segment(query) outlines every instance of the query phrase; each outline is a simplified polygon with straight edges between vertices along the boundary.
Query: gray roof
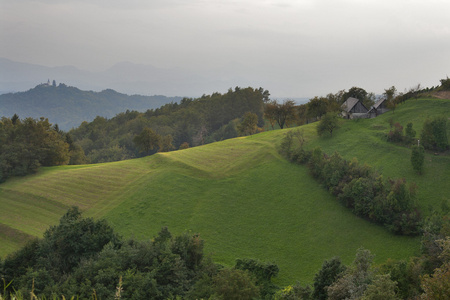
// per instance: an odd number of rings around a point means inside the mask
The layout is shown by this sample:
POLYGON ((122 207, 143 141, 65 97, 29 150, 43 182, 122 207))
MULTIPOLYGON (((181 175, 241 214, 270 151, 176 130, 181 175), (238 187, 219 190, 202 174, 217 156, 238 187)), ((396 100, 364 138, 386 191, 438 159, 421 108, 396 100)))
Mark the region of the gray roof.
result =
POLYGON ((387 99, 384 98, 379 100, 372 106, 375 108, 376 109, 387 99))
POLYGON ((341 107, 344 111, 349 112, 350 112, 353 107, 359 102, 359 99, 351 97, 349 97, 342 105, 341 107))
POLYGON ((379 100, 371 107, 370 112, 375 109, 379 109, 377 108, 385 101, 387 100, 384 98, 379 100))

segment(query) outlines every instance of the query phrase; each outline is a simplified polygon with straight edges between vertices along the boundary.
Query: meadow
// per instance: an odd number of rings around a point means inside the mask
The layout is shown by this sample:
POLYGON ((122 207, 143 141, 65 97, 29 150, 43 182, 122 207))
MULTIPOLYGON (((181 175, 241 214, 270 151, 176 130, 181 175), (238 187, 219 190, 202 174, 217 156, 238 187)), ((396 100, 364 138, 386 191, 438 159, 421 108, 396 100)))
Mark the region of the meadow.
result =
MULTIPOLYGON (((306 167, 292 164, 279 155, 277 147, 286 132, 293 129, 283 129, 224 141, 184 150, 158 154, 145 158, 102 164, 44 168, 35 175, 11 179, 0 185, 0 255, 4 256, 22 245, 25 241, 34 236, 40 237, 48 226, 55 224, 71 205, 79 206, 87 217, 104 218, 123 236, 149 240, 165 225, 175 234, 187 231, 200 234, 206 243, 206 250, 216 262, 232 266, 236 258, 254 258, 277 263, 281 269, 276 283, 291 284, 298 280, 302 283, 310 283, 325 259, 340 255, 346 265, 353 260, 357 248, 364 247, 376 254, 375 263, 383 263, 387 258, 404 259, 419 253, 419 238, 395 236, 385 229, 357 217, 338 203, 336 199, 311 178, 306 167)), ((385 135, 389 130, 389 117, 405 126, 411 121, 418 135, 427 116, 442 115, 450 116, 450 100, 419 99, 409 101, 391 112, 370 120, 341 120, 341 127, 332 136, 316 137, 316 123, 301 126, 307 141, 305 148, 320 146, 327 154, 337 151, 347 159, 355 158, 376 168, 386 177, 405 177, 408 182, 414 182, 419 186, 417 204, 426 215, 433 208, 440 209, 442 203, 449 200, 450 158, 448 154, 427 153, 423 176, 414 172, 409 161, 410 148, 386 142, 385 135)))

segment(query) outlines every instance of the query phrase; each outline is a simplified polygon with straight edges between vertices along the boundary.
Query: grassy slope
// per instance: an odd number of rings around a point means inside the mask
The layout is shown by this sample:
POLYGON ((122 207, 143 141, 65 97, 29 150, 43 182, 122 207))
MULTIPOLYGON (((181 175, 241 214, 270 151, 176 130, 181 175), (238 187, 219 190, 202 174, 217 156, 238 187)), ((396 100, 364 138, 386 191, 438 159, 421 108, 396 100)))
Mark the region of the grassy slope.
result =
MULTIPOLYGON (((450 206, 450 160, 449 153, 436 155, 432 152, 427 152, 424 164, 424 174, 420 175, 413 171, 410 160, 411 150, 407 147, 385 142, 385 134, 390 130, 389 119, 392 119, 406 128, 407 123, 412 122, 418 139, 425 120, 434 116, 443 115, 449 119, 448 125, 450 125, 450 100, 426 99, 408 101, 404 104, 399 106, 395 112, 388 112, 374 119, 353 120, 342 123, 342 127, 331 138, 328 136, 313 140, 307 147, 320 146, 326 152, 330 154, 336 150, 347 159, 355 157, 360 161, 376 168, 386 177, 406 178, 408 182, 413 182, 417 184, 418 188, 417 203, 426 215, 431 208, 440 209, 442 202, 446 201, 450 206)), ((447 134, 450 139, 450 126, 447 127, 447 134)))
MULTIPOLYGON (((151 238, 165 225, 175 234, 187 230, 200 233, 206 241, 206 250, 219 262, 232 265, 236 258, 252 257, 276 262, 281 268, 279 282, 283 284, 292 283, 296 280, 310 281, 325 259, 338 255, 347 263, 352 260, 356 249, 361 246, 368 248, 377 255, 376 261, 381 262, 388 258, 404 258, 414 254, 418 249, 418 239, 394 236, 379 227, 359 219, 343 208, 309 176, 305 168, 288 163, 279 156, 274 145, 279 142, 285 131, 278 130, 244 138, 235 139, 180 151, 159 154, 146 158, 105 164, 48 168, 33 176, 10 180, 0 186, 0 226, 0 255, 4 255, 19 246, 28 235, 40 236, 47 226, 56 223, 70 205, 79 205, 89 216, 106 218, 122 235, 140 238, 151 238)), ((450 194, 446 184, 450 176, 449 157, 428 155, 424 176, 415 175, 410 169, 409 150, 382 141, 382 133, 388 130, 389 113, 373 120, 345 121, 333 138, 315 138, 315 124, 304 126, 305 134, 309 139, 308 148, 319 144, 328 152, 335 150, 350 158, 354 156, 381 169, 386 176, 401 176, 418 183, 420 190, 419 200, 422 206, 437 205, 450 194)), ((449 113, 450 102, 428 101, 424 100, 409 103, 397 109, 394 115, 403 124, 412 119, 417 132, 421 126, 415 118, 418 110, 424 114, 449 113)))

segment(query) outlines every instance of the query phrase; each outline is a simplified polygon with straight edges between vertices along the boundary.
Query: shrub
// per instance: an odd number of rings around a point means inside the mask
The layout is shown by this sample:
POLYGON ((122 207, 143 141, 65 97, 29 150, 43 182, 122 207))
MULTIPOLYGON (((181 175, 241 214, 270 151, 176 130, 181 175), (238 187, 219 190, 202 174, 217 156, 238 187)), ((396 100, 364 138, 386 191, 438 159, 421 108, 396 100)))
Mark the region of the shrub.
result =
POLYGON ((446 79, 442 79, 440 80, 442 89, 445 90, 450 90, 450 79, 448 76, 446 79))
POLYGON ((411 158, 411 162, 413 169, 419 173, 419 174, 422 173, 425 154, 424 151, 424 147, 420 145, 420 146, 415 145, 412 147, 411 158))
POLYGON ((412 128, 413 126, 413 124, 412 123, 408 123, 406 128, 405 131, 405 138, 407 142, 412 142, 414 139, 416 135, 416 131, 412 128))
POLYGON ((253 299, 259 295, 259 290, 256 284, 255 278, 251 276, 249 272, 237 269, 223 269, 213 278, 214 284, 215 295, 221 299, 253 299))
POLYGON ((445 151, 449 146, 448 142, 447 131, 447 119, 442 116, 441 117, 437 117, 432 120, 428 119, 425 121, 420 138, 421 142, 425 149, 441 151, 445 151))
POLYGON ((388 134, 388 140, 392 142, 402 142, 403 140, 403 125, 402 127, 399 123, 395 123, 393 127, 393 130, 391 129, 388 134))

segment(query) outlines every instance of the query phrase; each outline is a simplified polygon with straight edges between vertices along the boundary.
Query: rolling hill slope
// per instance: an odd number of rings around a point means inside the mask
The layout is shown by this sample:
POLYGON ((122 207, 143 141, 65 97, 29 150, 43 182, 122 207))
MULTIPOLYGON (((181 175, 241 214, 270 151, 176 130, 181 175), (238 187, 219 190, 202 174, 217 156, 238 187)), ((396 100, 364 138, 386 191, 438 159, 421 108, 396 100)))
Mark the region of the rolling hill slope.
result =
MULTIPOLYGON (((420 239, 392 235, 383 228, 360 219, 344 208, 326 191, 308 175, 307 168, 286 162, 277 152, 276 146, 287 130, 278 130, 243 138, 239 138, 174 152, 160 153, 146 158, 104 164, 45 168, 36 175, 10 180, 0 186, 0 255, 5 255, 20 246, 29 236, 40 236, 49 225, 57 223, 61 215, 72 205, 78 205, 88 216, 107 219, 119 233, 127 237, 151 238, 165 225, 174 233, 186 231, 198 232, 206 242, 206 250, 217 262, 232 265, 236 258, 256 258, 277 263, 281 269, 278 281, 283 285, 297 281, 310 282, 324 260, 339 255, 346 264, 351 262, 357 248, 362 246, 371 250, 376 256, 376 262, 382 262, 389 258, 406 258, 417 253, 420 239)), ((355 157, 381 170, 385 176, 406 177, 409 182, 416 181, 419 186, 418 204, 425 210, 430 206, 437 206, 449 200, 450 156, 428 154, 424 175, 420 176, 413 172, 409 162, 409 149, 385 142, 383 136, 389 127, 387 120, 393 116, 400 122, 412 121, 418 133, 426 116, 444 113, 450 116, 450 100, 416 100, 399 107, 396 111, 371 120, 343 121, 342 126, 332 137, 317 138, 314 123, 302 127, 308 140, 307 147, 321 146, 326 152, 338 151, 345 157, 355 157)))

